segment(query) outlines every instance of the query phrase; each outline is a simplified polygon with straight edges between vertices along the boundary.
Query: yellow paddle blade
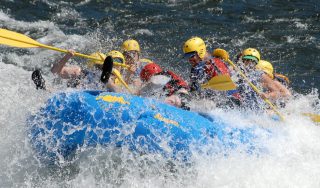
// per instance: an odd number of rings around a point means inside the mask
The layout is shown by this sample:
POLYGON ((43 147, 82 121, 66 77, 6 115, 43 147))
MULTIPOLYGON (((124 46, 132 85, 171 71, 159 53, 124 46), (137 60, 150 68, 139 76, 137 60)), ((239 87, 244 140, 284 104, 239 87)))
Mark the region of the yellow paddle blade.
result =
POLYGON ((236 86, 234 82, 232 81, 230 76, 228 75, 219 75, 214 77, 205 84, 202 84, 201 87, 206 89, 210 89, 222 91, 232 90, 236 89, 236 86))
POLYGON ((11 31, 4 29, 0 29, 0 44, 8 45, 10 46, 22 48, 30 48, 39 47, 39 43, 36 41, 22 34, 11 31))
POLYGON ((315 123, 320 123, 320 115, 316 114, 308 113, 303 113, 303 115, 310 117, 312 121, 317 122, 315 123))

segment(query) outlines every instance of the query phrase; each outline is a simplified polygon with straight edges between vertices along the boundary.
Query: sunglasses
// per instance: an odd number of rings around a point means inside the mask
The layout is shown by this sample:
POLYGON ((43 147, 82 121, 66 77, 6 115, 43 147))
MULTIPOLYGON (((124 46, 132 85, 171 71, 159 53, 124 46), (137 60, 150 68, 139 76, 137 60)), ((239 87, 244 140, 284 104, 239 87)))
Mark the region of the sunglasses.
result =
POLYGON ((194 55, 192 55, 188 58, 191 59, 195 57, 195 53, 194 55))
POLYGON ((184 56, 184 58, 190 59, 195 57, 196 53, 197 52, 188 52, 190 53, 185 53, 184 56))
POLYGON ((244 62, 253 63, 258 63, 254 60, 250 59, 244 59, 243 57, 242 61, 244 62))

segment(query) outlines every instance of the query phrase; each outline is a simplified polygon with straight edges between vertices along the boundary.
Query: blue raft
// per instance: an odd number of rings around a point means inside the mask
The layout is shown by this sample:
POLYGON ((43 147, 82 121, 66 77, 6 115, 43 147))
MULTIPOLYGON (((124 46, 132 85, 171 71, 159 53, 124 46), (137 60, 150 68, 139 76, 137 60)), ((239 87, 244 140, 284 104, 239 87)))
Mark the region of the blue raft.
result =
POLYGON ((153 100, 125 94, 96 91, 76 91, 78 92, 62 93, 57 94, 47 101, 45 107, 41 108, 39 112, 28 119, 29 133, 32 145, 42 161, 52 163, 62 156, 65 160, 71 157, 79 148, 92 147, 99 145, 110 147, 126 147, 132 151, 141 154, 160 154, 165 157, 177 160, 188 160, 194 151, 210 153, 216 153, 226 149, 234 148, 240 145, 247 147, 246 152, 255 150, 255 139, 257 138, 255 131, 259 128, 232 128, 217 118, 211 117, 210 120, 196 113, 184 110, 153 100), (213 145, 212 149, 203 149, 213 145))

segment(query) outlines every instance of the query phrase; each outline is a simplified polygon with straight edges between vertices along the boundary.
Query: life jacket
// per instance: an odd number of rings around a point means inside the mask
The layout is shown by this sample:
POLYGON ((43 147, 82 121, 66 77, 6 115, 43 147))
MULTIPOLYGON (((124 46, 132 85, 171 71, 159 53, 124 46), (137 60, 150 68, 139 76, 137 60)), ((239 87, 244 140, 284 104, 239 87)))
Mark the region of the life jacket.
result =
POLYGON ((230 75, 230 71, 223 61, 221 59, 217 58, 213 58, 211 59, 205 63, 205 73, 210 76, 207 77, 211 78, 218 75, 230 75))
POLYGON ((274 79, 278 81, 285 86, 288 87, 290 82, 289 78, 284 75, 276 73, 274 73, 274 79))
POLYGON ((230 75, 230 71, 226 65, 221 59, 217 58, 212 58, 207 61, 202 61, 196 65, 197 66, 192 67, 190 77, 191 87, 191 91, 200 91, 201 87, 201 84, 208 82, 210 79, 216 76, 226 74, 226 75, 230 75))
POLYGON ((153 62, 149 59, 143 58, 145 59, 139 59, 139 62, 140 66, 138 66, 136 72, 135 71, 134 76, 139 77, 142 70, 144 66, 150 63, 151 63, 153 62))
POLYGON ((167 76, 171 78, 169 82, 165 85, 164 90, 168 93, 165 95, 170 96, 174 94, 174 93, 180 89, 185 88, 187 91, 189 88, 187 82, 186 83, 183 79, 173 72, 169 70, 161 73, 161 75, 163 75, 167 76))

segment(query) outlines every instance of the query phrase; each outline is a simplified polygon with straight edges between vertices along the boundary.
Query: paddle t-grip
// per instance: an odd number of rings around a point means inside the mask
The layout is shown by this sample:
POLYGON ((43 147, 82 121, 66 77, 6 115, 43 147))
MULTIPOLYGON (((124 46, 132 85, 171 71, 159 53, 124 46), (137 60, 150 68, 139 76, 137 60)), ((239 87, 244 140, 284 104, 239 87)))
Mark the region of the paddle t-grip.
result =
POLYGON ((111 56, 107 56, 105 60, 104 61, 102 69, 101 80, 103 83, 107 83, 111 75, 113 67, 113 60, 111 56))
POLYGON ((37 70, 33 71, 32 75, 32 79, 35 85, 36 85, 36 89, 44 89, 44 90, 46 89, 45 84, 45 80, 43 78, 39 69, 35 69, 37 70))

